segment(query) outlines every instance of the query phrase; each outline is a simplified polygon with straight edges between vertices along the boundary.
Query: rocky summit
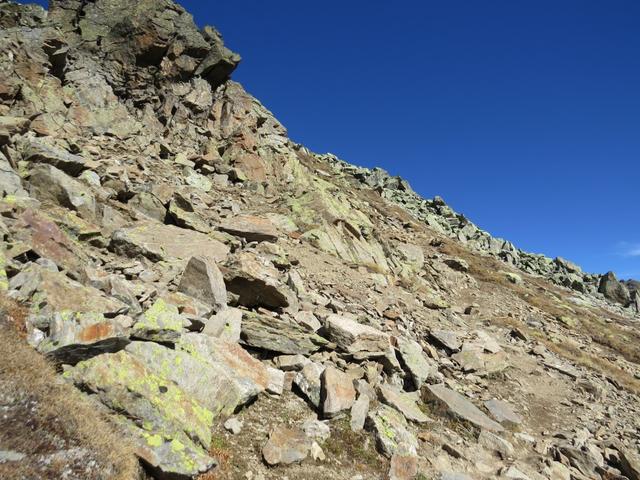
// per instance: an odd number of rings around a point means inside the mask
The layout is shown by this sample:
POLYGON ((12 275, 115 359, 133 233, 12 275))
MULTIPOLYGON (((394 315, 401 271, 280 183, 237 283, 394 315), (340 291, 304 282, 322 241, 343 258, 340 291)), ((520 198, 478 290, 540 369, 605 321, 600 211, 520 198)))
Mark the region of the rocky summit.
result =
POLYGON ((613 273, 589 274, 568 260, 531 254, 486 233, 437 197, 427 200, 414 193, 408 183, 381 170, 355 167, 330 154, 316 154, 291 140, 274 115, 230 77, 241 61, 214 27, 197 28, 190 14, 172 0, 51 0, 49 10, 0 0, 0 341, 0 477, 27 479, 174 479, 291 480, 460 479, 640 480, 640 292, 638 282, 618 280, 613 273))

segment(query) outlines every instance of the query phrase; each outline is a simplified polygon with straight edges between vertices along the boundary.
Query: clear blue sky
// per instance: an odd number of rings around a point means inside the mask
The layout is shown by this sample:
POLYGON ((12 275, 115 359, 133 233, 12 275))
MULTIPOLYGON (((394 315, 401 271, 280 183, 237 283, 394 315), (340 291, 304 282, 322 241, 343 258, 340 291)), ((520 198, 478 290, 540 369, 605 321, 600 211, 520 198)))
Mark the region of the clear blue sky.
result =
POLYGON ((326 0, 319 2, 245 0, 240 2, 187 0, 181 2, 200 24, 213 24, 224 34, 227 45, 245 58, 233 76, 282 120, 293 139, 319 152, 331 151, 349 162, 370 167, 380 166, 409 180, 414 189, 428 198, 438 194, 481 227, 528 250, 573 259, 589 271, 600 272, 612 269, 624 277, 640 277, 640 201, 640 2, 636 0, 490 0, 408 1, 326 0))

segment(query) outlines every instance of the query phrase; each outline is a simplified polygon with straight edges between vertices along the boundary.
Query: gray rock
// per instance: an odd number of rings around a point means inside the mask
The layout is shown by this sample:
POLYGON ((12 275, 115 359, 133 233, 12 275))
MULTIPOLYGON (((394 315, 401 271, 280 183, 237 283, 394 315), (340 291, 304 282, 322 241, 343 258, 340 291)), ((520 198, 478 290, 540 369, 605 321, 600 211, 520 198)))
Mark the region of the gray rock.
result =
POLYGON ((436 329, 429 332, 429 339, 437 346, 446 349, 450 353, 456 352, 460 350, 462 343, 458 336, 455 332, 444 330, 436 329))
POLYGON ((29 119, 28 118, 0 115, 0 146, 4 145, 9 143, 11 138, 15 135, 24 133, 28 127, 29 123, 29 119))
POLYGON ((513 428, 521 424, 522 422, 522 417, 515 412, 510 404, 504 401, 496 399, 492 399, 484 403, 491 416, 499 423, 505 426, 513 428))
POLYGON ((301 354, 308 355, 319 349, 328 342, 317 334, 311 334, 304 328, 296 323, 278 318, 265 315, 261 315, 251 312, 244 312, 242 323, 241 338, 244 343, 252 347, 287 354, 301 354))
POLYGON ((298 354, 296 355, 284 355, 274 358, 274 362, 277 367, 281 370, 286 371, 299 371, 303 369, 306 364, 310 363, 310 360, 302 355, 298 354))
POLYGON ((330 340, 336 343, 340 350, 353 354, 362 352, 385 353, 389 350, 390 340, 388 335, 372 327, 362 324, 350 319, 336 315, 331 315, 327 317, 325 327, 330 340))
POLYGON ((244 425, 242 421, 241 421, 236 418, 231 418, 227 420, 226 420, 224 424, 224 428, 228 431, 235 435, 239 434, 241 431, 244 425))
POLYGON ((197 256, 190 259, 184 271, 177 290, 212 306, 217 311, 223 310, 226 306, 227 300, 227 293, 223 276, 218 267, 214 258, 205 256, 197 256))
POLYGON ((321 385, 321 376, 325 368, 323 365, 313 362, 306 365, 294 378, 294 384, 309 402, 317 409, 320 407, 322 386, 321 385))
POLYGON ((640 480, 640 455, 636 452, 629 449, 619 449, 620 457, 620 467, 622 472, 631 480, 640 480))
POLYGON ((201 255, 203 251, 218 262, 225 260, 229 252, 229 247, 207 235, 197 232, 180 228, 170 225, 164 225, 154 222, 141 222, 132 227, 119 229, 112 234, 110 249, 116 253, 128 257, 144 256, 152 261, 178 261, 185 264, 191 257, 201 255))
POLYGON ((2 152, 0 152, 0 196, 4 197, 7 196, 14 196, 23 198, 28 196, 22 185, 22 179, 9 163, 2 152))
POLYGON ((203 334, 234 342, 239 342, 241 337, 241 328, 243 312, 241 310, 234 308, 227 308, 217 313, 207 320, 204 328, 202 332, 203 334))
POLYGON ((448 258, 443 260, 445 264, 454 270, 461 272, 469 272, 469 265, 465 260, 457 258, 448 258))
POLYGON ((356 393, 352 379, 349 375, 330 366, 323 371, 321 378, 321 402, 323 415, 327 418, 333 417, 345 410, 349 410, 355 401, 356 393))
POLYGON ((366 395, 360 394, 358 398, 354 403, 351 408, 350 417, 350 427, 352 431, 357 432, 361 431, 364 427, 365 423, 369 410, 371 399, 366 395))
POLYGON ((321 444, 327 441, 331 436, 331 431, 329 426, 327 423, 311 418, 304 422, 302 428, 306 436, 311 439, 321 444))
POLYGON ((23 152, 23 160, 34 163, 45 163, 51 165, 64 172, 72 176, 78 176, 81 172, 87 168, 86 161, 83 157, 73 154, 52 145, 41 139, 34 138, 30 140, 23 152))
POLYGON ((420 389, 426 381, 437 373, 437 366, 424 355, 422 347, 415 341, 403 338, 397 338, 397 346, 402 366, 410 376, 416 389, 420 389))
POLYGON ((248 215, 241 215, 232 218, 219 225, 219 229, 233 235, 244 238, 250 242, 256 241, 260 242, 264 241, 273 242, 277 241, 279 235, 277 230, 269 219, 248 215))
POLYGON ((443 408, 445 412, 455 417, 472 424, 479 428, 495 432, 500 432, 504 430, 502 426, 491 419, 483 413, 468 400, 456 392, 447 388, 443 385, 428 385, 423 390, 425 401, 434 402, 443 408))
POLYGON ((225 282, 228 290, 236 295, 238 304, 249 308, 260 307, 271 309, 285 308, 296 304, 296 297, 292 290, 280 281, 279 273, 270 262, 251 251, 245 251, 236 256, 228 263, 224 272, 225 282))
POLYGON ((50 165, 44 164, 40 164, 32 169, 29 179, 30 189, 30 194, 42 201, 49 201, 71 210, 77 211, 84 219, 95 219, 97 206, 95 198, 90 189, 82 183, 69 176, 62 171, 50 165))
POLYGON ((613 302, 618 303, 624 306, 628 306, 631 301, 630 293, 626 285, 618 280, 613 272, 609 272, 602 276, 599 284, 598 291, 604 295, 608 299, 613 302))
POLYGON ((148 217, 158 221, 164 223, 167 211, 162 202, 154 195, 148 192, 142 192, 135 195, 129 200, 128 205, 148 217))
POLYGON ((267 367, 268 379, 268 383, 266 387, 266 392, 276 395, 281 395, 284 393, 285 379, 285 372, 275 368, 271 367, 267 367))
POLYGON ((300 311, 295 314, 294 317, 297 322, 304 326, 308 329, 313 332, 317 332, 322 326, 318 319, 312 312, 308 311, 300 311))
POLYGON ((391 386, 387 385, 381 385, 378 390, 380 399, 382 402, 392 407, 404 415, 407 420, 419 423, 424 423, 430 420, 428 416, 423 413, 418 406, 412 395, 399 391, 391 386))
POLYGON ((489 450, 499 453, 503 459, 511 458, 514 454, 514 448, 511 443, 499 436, 487 431, 482 430, 478 438, 478 443, 489 450))

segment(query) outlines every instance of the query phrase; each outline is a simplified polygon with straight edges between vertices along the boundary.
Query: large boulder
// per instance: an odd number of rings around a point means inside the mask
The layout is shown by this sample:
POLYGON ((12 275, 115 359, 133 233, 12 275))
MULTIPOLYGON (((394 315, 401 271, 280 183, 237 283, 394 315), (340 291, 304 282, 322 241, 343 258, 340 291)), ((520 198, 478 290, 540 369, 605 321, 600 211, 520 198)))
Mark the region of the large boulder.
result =
POLYGON ((624 306, 628 306, 631 301, 629 290, 625 284, 619 281, 613 272, 609 272, 602 276, 599 284, 598 291, 604 295, 610 301, 621 304, 624 306))
POLYGON ((206 453, 210 443, 214 414, 170 380, 152 371, 144 361, 125 351, 112 354, 105 354, 82 362, 64 372, 64 377, 79 387, 91 393, 105 405, 120 414, 120 422, 128 428, 134 441, 138 447, 137 451, 141 458, 168 478, 190 478, 209 469, 216 462, 206 453))

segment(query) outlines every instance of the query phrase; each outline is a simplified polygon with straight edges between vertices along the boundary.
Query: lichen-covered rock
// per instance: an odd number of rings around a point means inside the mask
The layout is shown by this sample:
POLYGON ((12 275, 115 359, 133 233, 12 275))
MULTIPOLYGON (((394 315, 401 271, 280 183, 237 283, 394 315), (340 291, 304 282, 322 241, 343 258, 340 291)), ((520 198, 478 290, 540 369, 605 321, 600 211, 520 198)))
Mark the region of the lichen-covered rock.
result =
POLYGON ((133 326, 131 334, 135 338, 160 342, 173 342, 177 341, 183 332, 183 329, 188 325, 186 320, 179 312, 176 306, 167 302, 163 298, 159 298, 141 315, 133 326))
POLYGON ((377 409, 370 411, 367 417, 366 425, 367 429, 373 431, 376 439, 376 444, 381 453, 390 459, 402 446, 402 450, 415 455, 418 447, 417 439, 407 428, 407 423, 403 415, 395 409, 385 405, 380 405, 377 409))
POLYGON ((325 368, 323 365, 313 362, 311 362, 304 366, 302 370, 295 375, 294 379, 294 383, 297 388, 315 408, 319 408, 321 400, 321 390, 322 388, 321 377, 325 368))
POLYGON ((136 429, 137 440, 150 450, 142 458, 154 458, 159 469, 167 472, 177 468, 184 474, 196 475, 208 462, 210 466, 213 462, 203 461, 211 441, 211 430, 214 414, 191 397, 173 382, 151 371, 142 361, 124 350, 113 354, 105 354, 79 363, 65 372, 63 376, 79 387, 95 394, 102 403, 124 416, 136 429), (176 459, 181 459, 180 465, 176 465, 176 459), (166 464, 162 461, 169 456, 166 464))
POLYGON ((80 361, 102 353, 112 353, 121 350, 129 343, 128 326, 121 318, 107 319, 102 313, 88 312, 76 312, 68 310, 64 310, 59 312, 55 312, 47 322, 48 328, 48 336, 37 345, 38 350, 51 356, 58 360, 68 364, 74 364, 80 361))
POLYGON ((380 399, 382 402, 394 408, 401 413, 402 413, 407 420, 422 423, 429 421, 429 417, 422 412, 416 402, 413 396, 407 393, 401 392, 389 385, 381 385, 378 390, 380 399))

